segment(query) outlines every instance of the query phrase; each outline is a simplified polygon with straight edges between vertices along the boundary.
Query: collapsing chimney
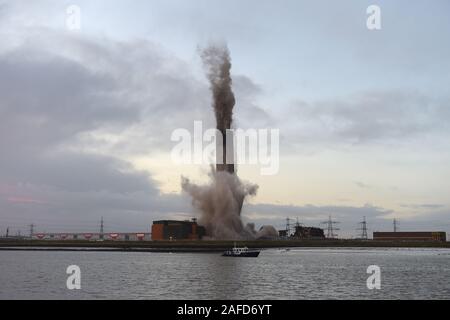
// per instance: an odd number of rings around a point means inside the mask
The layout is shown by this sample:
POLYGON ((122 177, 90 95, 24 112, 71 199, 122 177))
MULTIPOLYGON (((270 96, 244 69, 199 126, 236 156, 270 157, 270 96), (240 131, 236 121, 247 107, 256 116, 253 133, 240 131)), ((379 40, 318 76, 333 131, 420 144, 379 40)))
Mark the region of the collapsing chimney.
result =
POLYGON ((232 82, 230 74, 231 64, 229 52, 226 46, 211 46, 202 51, 201 55, 206 68, 213 99, 213 104, 218 132, 216 137, 217 145, 216 169, 210 173, 211 183, 206 185, 198 185, 191 183, 189 179, 182 177, 182 189, 191 195, 193 205, 201 214, 198 222, 206 228, 207 236, 216 239, 238 239, 257 238, 262 235, 277 234, 274 228, 263 227, 259 232, 255 231, 253 224, 244 225, 241 218, 241 211, 244 200, 247 196, 254 196, 259 186, 249 183, 242 182, 235 173, 233 143, 233 136, 231 128, 235 98, 231 88, 232 82))
POLYGON ((217 145, 216 143, 217 149, 216 147, 217 152, 216 161, 216 171, 219 172, 225 171, 231 174, 235 174, 234 157, 234 150, 233 135, 231 131, 228 130, 231 128, 226 128, 223 132, 220 128, 217 134, 221 136, 216 137, 217 145))
POLYGON ((225 171, 231 174, 235 174, 234 162, 233 137, 230 130, 231 128, 233 113, 233 109, 235 105, 235 98, 232 89, 232 81, 230 72, 231 68, 231 61, 228 49, 225 47, 211 46, 202 51, 202 57, 204 64, 207 69, 207 74, 210 84, 213 97, 213 107, 215 112, 216 122, 216 127, 222 136, 216 137, 217 145, 216 171, 219 172, 225 171))

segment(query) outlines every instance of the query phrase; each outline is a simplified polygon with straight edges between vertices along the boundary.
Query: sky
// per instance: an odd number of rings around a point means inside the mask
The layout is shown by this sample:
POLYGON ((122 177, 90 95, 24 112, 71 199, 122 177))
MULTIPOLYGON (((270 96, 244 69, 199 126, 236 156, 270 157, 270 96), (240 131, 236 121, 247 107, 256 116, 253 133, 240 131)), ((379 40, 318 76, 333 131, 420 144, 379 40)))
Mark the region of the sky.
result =
POLYGON ((262 176, 258 165, 241 165, 238 170, 240 178, 259 185, 258 194, 244 205, 243 220, 261 225, 268 224, 284 229, 286 216, 310 226, 318 226, 330 215, 340 223, 340 237, 357 237, 358 223, 366 216, 369 231, 391 231, 393 218, 398 219, 400 230, 450 231, 450 91, 450 25, 448 1, 292 1, 254 0, 238 1, 198 0, 130 1, 116 0, 76 1, 36 0, 0 1, 0 234, 21 232, 27 234, 31 222, 39 232, 97 231, 103 215, 107 232, 148 231, 154 219, 188 219, 196 215, 188 196, 181 191, 181 175, 204 184, 208 179, 208 165, 177 165, 171 161, 171 133, 178 128, 192 130, 195 119, 214 126, 209 87, 198 51, 212 42, 227 42, 232 60, 233 88, 236 98, 234 126, 238 128, 272 128, 280 130, 280 169, 277 175, 262 176), (368 5, 377 4, 381 10, 381 30, 369 30, 366 25, 368 5), (81 29, 67 29, 67 7, 76 4, 81 10, 81 29))

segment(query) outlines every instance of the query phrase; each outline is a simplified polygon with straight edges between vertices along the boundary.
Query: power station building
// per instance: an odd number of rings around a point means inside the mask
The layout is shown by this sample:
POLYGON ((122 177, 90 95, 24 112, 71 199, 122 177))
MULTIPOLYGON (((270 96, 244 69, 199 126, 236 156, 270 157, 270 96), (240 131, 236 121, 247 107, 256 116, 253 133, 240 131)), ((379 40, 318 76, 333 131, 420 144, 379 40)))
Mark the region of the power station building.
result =
POLYGON ((324 230, 320 228, 312 227, 296 226, 295 228, 295 232, 293 236, 294 238, 301 239, 325 239, 324 230))
POLYGON ((446 242, 446 232, 373 232, 373 240, 397 241, 437 241, 446 242))
POLYGON ((295 227, 295 232, 292 234, 287 231, 289 230, 279 230, 279 236, 280 238, 301 239, 312 240, 321 239, 325 239, 324 230, 320 228, 312 227, 306 227, 298 225, 296 226, 295 227))
POLYGON ((168 220, 154 221, 152 227, 152 241, 171 240, 199 240, 205 235, 206 231, 204 227, 198 225, 195 219, 191 221, 182 221, 168 220))

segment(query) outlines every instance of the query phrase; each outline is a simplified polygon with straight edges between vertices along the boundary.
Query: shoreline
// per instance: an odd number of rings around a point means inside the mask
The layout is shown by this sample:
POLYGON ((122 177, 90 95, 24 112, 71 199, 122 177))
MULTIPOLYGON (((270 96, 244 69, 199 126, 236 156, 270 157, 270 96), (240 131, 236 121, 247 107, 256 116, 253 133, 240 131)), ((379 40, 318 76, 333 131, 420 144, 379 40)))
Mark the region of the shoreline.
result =
MULTIPOLYGON (((156 252, 189 253, 209 253, 222 252, 234 246, 235 241, 128 241, 124 242, 120 241, 55 241, 27 240, 0 240, 0 251, 48 251, 89 252, 156 252)), ((236 241, 237 247, 244 247, 262 249, 311 248, 446 248, 450 249, 450 242, 431 242, 409 241, 384 241, 362 240, 274 240, 272 241, 266 240, 264 241, 236 241)))

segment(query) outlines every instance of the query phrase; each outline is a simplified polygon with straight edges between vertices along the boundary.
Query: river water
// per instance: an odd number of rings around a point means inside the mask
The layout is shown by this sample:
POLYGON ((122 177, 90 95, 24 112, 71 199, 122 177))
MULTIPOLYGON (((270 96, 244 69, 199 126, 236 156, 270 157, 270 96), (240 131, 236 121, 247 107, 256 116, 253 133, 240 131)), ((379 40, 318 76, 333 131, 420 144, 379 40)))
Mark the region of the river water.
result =
POLYGON ((287 251, 276 249, 264 250, 258 258, 229 258, 211 253, 84 252, 16 251, 0 251, 0 299, 450 299, 450 249, 402 249, 354 248, 350 249, 334 248, 301 248, 287 251), (68 290, 66 284, 67 277, 66 270, 69 265, 78 265, 81 271, 81 290, 68 290), (381 289, 369 290, 366 283, 368 277, 367 268, 372 264, 380 267, 381 289))

